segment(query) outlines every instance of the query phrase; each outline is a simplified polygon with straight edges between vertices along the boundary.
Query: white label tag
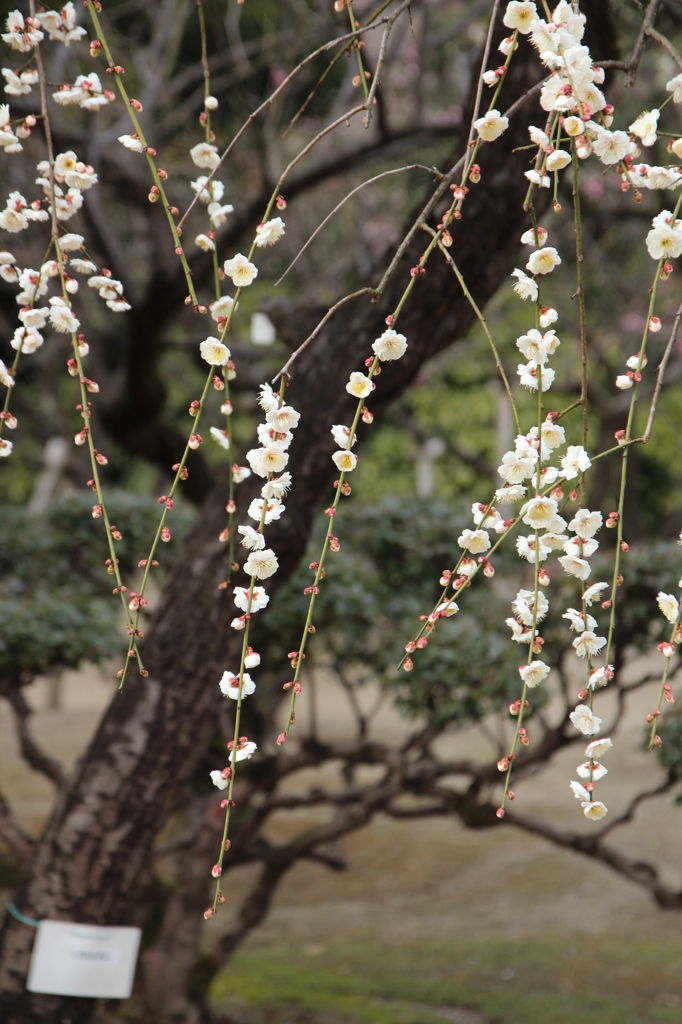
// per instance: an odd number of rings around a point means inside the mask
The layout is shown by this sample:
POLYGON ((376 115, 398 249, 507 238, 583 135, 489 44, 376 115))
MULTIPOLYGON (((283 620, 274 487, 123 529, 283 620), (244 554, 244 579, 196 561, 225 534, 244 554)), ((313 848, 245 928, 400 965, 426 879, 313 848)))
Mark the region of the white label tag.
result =
POLYGON ((130 998, 141 934, 140 929, 132 927, 104 927, 57 921, 44 920, 40 922, 32 954, 27 984, 28 991, 39 993, 109 999, 130 998))

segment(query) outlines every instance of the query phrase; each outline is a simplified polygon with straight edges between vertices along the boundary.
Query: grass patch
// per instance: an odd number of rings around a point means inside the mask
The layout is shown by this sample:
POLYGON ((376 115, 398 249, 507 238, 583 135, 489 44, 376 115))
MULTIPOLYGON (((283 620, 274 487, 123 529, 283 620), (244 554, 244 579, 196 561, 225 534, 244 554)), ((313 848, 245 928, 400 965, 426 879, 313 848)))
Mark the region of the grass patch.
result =
POLYGON ((378 944, 291 946, 247 944, 214 981, 210 999, 217 1014, 227 1007, 235 1022, 282 1024, 301 1021, 315 1024, 441 1024, 445 1020, 456 1021, 455 1008, 477 1011, 485 1021, 513 1024, 651 1024, 669 1024, 682 1020, 682 941, 604 939, 600 937, 572 936, 525 939, 475 938, 455 941, 378 944))

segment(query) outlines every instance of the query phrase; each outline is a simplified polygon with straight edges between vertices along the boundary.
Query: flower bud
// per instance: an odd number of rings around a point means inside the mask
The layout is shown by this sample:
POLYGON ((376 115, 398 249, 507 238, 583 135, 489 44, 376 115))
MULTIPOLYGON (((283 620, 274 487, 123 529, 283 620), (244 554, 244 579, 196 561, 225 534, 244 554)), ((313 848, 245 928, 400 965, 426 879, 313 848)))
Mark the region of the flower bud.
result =
POLYGON ((413 669, 413 664, 412 660, 409 656, 405 658, 403 665, 404 671, 408 672, 413 669))
POLYGON ((216 878, 220 877, 222 873, 222 869, 219 863, 215 863, 211 870, 212 877, 216 878))

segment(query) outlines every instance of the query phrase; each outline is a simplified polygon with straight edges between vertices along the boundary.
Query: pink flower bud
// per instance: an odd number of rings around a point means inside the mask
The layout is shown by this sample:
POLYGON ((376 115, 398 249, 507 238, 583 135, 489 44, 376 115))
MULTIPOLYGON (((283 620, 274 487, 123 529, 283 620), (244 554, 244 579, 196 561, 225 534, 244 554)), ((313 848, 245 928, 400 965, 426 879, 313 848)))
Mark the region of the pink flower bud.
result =
POLYGON ((216 878, 220 877, 222 873, 222 869, 220 863, 215 863, 211 870, 212 877, 216 878))

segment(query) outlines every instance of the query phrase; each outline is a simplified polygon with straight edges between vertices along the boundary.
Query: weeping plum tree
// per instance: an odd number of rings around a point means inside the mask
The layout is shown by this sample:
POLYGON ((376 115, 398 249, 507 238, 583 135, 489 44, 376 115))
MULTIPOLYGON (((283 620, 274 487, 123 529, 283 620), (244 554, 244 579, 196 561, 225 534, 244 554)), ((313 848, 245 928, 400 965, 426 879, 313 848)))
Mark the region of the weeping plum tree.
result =
MULTIPOLYGON (((470 828, 520 828, 606 865, 648 890, 662 907, 680 908, 682 893, 606 840, 643 802, 676 790, 680 769, 680 729, 671 708, 682 611, 676 595, 682 560, 665 542, 638 546, 639 480, 665 406, 664 382, 678 377, 676 342, 682 304, 675 294, 674 261, 681 253, 678 22, 657 0, 635 12, 602 0, 583 14, 578 4, 397 2, 153 4, 48 7, 10 11, 2 37, 8 61, 0 137, 9 188, 0 228, 6 354, 0 444, 9 495, 22 495, 22 462, 51 431, 73 434, 77 449, 68 474, 91 493, 87 503, 52 500, 17 566, 6 566, 16 602, 3 627, 2 693, 13 707, 24 758, 58 784, 54 810, 39 841, 27 835, 2 798, 0 836, 23 870, 13 899, 23 915, 100 923, 138 922, 147 932, 134 1011, 160 1021, 205 1019, 209 978, 266 913, 281 878, 302 857, 343 868, 329 843, 378 816, 454 815, 470 828), (484 342, 476 357, 499 379, 514 429, 496 468, 456 441, 448 454, 474 473, 468 512, 458 502, 355 502, 350 492, 387 410, 420 440, 423 430, 400 404, 436 357, 465 361, 464 337, 484 342), (50 666, 100 659, 122 649, 118 690, 69 780, 32 740, 23 685, 50 666), (659 684, 646 723, 648 748, 660 757, 659 782, 609 819, 606 760, 631 692, 653 679, 659 684), (624 223, 635 283, 609 281, 610 297, 636 292, 637 343, 632 354, 603 338, 585 266, 602 241, 609 216, 624 223), (523 777, 578 743, 580 760, 562 831, 512 804, 523 777), (357 734, 335 744, 295 718, 318 661, 335 671, 355 712, 357 734), (500 749, 486 761, 444 760, 433 746, 443 733, 503 713, 500 749), (415 722, 407 740, 379 744, 356 691, 370 679, 415 722), (329 816, 276 845, 266 828, 275 812, 320 805, 329 816), (243 339, 259 288, 280 343, 267 359, 243 339), (339 789, 281 790, 292 775, 334 761, 345 765, 339 789), (197 957, 203 927, 228 899, 239 909, 207 960, 197 957), (621 678, 630 651, 655 643, 657 662, 634 683, 621 678), (665 82, 637 84, 646 46, 671 67, 665 82), (225 879, 245 862, 260 865, 252 887, 236 895, 225 879), (161 890, 154 872, 160 857, 172 863, 177 885, 161 890), (152 618, 146 613, 151 581, 162 571, 163 593, 152 618), (508 313, 496 322, 482 311, 502 288, 508 313), (604 686, 618 695, 612 721, 599 708, 604 686), (59 612, 65 588, 77 597, 68 624, 59 612), (50 565, 36 595, 30 559, 50 565), (355 781, 362 764, 381 769, 372 785, 355 781), (179 531, 188 499, 199 506, 189 529, 179 531), (551 691, 562 697, 559 718, 544 713, 551 691), (288 276, 285 299, 262 285, 288 276), (159 477, 163 491, 150 516, 148 494, 159 477), (53 630, 28 630, 32 614, 53 630), (385 196, 378 214, 367 197, 385 196)), ((90 1001, 28 994, 24 989, 33 936, 26 923, 8 914, 0 938, 0 1004, 6 1021, 87 1021, 103 1011, 90 1001)), ((466 387, 456 401, 468 415, 466 387)))

